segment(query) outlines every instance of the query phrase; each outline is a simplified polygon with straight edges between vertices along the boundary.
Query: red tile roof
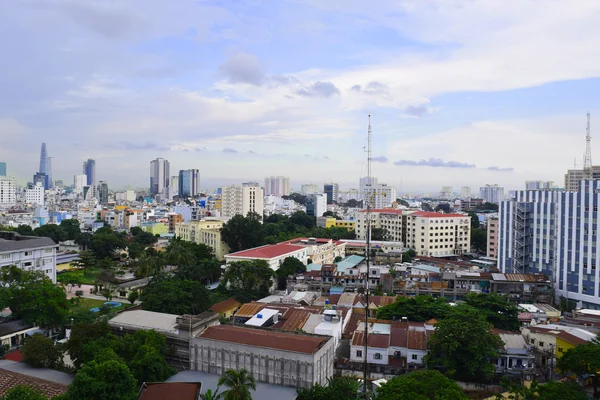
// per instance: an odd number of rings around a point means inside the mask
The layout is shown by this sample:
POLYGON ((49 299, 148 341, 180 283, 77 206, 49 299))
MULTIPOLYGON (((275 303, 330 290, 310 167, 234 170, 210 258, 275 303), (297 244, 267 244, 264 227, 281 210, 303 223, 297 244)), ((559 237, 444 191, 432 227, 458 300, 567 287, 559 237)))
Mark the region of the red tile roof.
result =
POLYGON ((240 257, 252 259, 269 259, 293 253, 299 251, 306 249, 304 246, 295 245, 284 243, 277 244, 267 245, 251 249, 241 251, 227 255, 227 257, 240 257))
POLYGON ((67 390, 67 385, 56 383, 6 370, 0 368, 0 396, 4 395, 10 389, 18 385, 24 385, 33 387, 42 393, 47 397, 52 397, 64 394, 67 390))
POLYGON ((194 400, 198 399, 201 392, 202 383, 196 383, 164 382, 166 383, 148 383, 143 386, 140 394, 137 400, 160 400, 172 398, 173 399, 190 400, 194 400))
POLYGON ((328 337, 312 336, 301 334, 277 332, 227 325, 208 327, 199 337, 201 339, 207 339, 247 345, 309 354, 313 354, 320 349, 322 345, 332 338, 328 337))
POLYGON ((468 217, 468 215, 458 214, 448 214, 433 212, 420 211, 410 214, 410 216, 415 216, 429 218, 444 218, 463 217, 468 217))
MULTIPOLYGON (((390 335, 386 334, 368 334, 368 346, 375 348, 388 348, 390 344, 390 335)), ((355 332, 353 336, 352 342, 352 346, 364 346, 365 341, 364 336, 364 332, 355 332)))
POLYGON ((222 313, 232 310, 240 306, 242 304, 234 298, 233 297, 226 300, 216 303, 210 308, 213 312, 222 313))

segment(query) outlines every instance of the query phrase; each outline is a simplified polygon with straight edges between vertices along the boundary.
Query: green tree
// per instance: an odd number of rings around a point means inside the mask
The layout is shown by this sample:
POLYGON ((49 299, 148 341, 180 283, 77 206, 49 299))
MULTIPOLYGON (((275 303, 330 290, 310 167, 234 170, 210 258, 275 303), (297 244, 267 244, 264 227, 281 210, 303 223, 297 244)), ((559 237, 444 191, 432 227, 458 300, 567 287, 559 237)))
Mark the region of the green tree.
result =
POLYGON ((550 381, 545 384, 539 384, 535 381, 532 381, 529 387, 517 385, 509 385, 506 395, 502 394, 495 395, 497 400, 507 399, 514 400, 587 400, 588 396, 584 392, 578 385, 573 382, 564 382, 550 381))
POLYGON ((292 224, 297 225, 303 226, 306 228, 310 229, 316 226, 316 219, 313 217, 308 215, 306 212, 302 211, 296 211, 290 216, 289 220, 292 224))
POLYGON ((190 266, 196 264, 196 258, 193 251, 180 239, 173 239, 169 244, 165 252, 165 260, 168 265, 181 266, 190 266))
POLYGON ((74 218, 72 219, 66 219, 62 220, 60 224, 60 228, 65 232, 66 240, 74 240, 78 238, 81 234, 80 225, 79 221, 74 218))
POLYGON ((263 228, 261 222, 261 217, 255 213, 248 213, 247 216, 236 215, 223 225, 221 232, 223 241, 228 244, 232 252, 235 252, 259 246, 263 244, 264 237, 263 228))
POLYGON ((249 374, 247 370, 244 369, 237 371, 233 369, 229 369, 221 376, 218 382, 218 386, 223 386, 228 389, 221 393, 224 400, 251 400, 252 398, 251 391, 256 391, 256 383, 254 377, 249 374))
POLYGON ((596 399, 600 398, 599 386, 600 364, 600 344, 594 343, 593 342, 580 345, 574 348, 568 350, 558 359, 557 368, 564 372, 572 372, 581 377, 584 376, 589 376, 591 377, 594 390, 594 398, 596 399))
POLYGON ((437 371, 431 370, 424 370, 422 371, 416 371, 409 374, 395 377, 383 385, 378 391, 377 400, 467 400, 468 398, 464 393, 460 386, 454 381, 446 377, 437 371))
POLYGON ((91 244, 92 234, 91 234, 87 232, 82 232, 79 236, 75 238, 75 243, 83 247, 84 250, 90 249, 89 248, 91 244))
POLYGON ((410 249, 405 252, 403 252, 402 257, 402 261, 405 262, 409 262, 409 264, 412 260, 416 255, 416 254, 415 250, 411 249, 410 249))
POLYGON ((222 273, 221 263, 218 260, 214 259, 206 259, 197 261, 194 265, 188 266, 182 266, 177 268, 176 275, 178 279, 186 279, 201 282, 207 284, 218 281, 222 273))
POLYGON ((150 345, 143 345, 137 349, 137 351, 134 357, 128 365, 131 372, 134 377, 140 386, 144 382, 161 382, 165 380, 176 373, 175 369, 167 364, 163 354, 162 354, 154 347, 150 345))
POLYGON ((27 339, 24 344, 22 351, 25 363, 36 368, 54 368, 58 366, 61 354, 55 345, 52 339, 40 334, 35 334, 27 339))
POLYGON ((481 293, 469 293, 464 297, 464 301, 470 306, 478 310, 495 328, 517 332, 519 331, 520 325, 518 318, 519 311, 517 307, 514 303, 510 302, 508 298, 494 293, 489 294, 481 293))
POLYGON ((377 318, 391 320, 395 318, 399 320, 405 317, 410 321, 426 321, 433 318, 438 319, 444 318, 451 312, 452 308, 447 299, 443 298, 435 298, 431 296, 421 295, 411 297, 397 297, 395 302, 386 306, 380 307, 377 311, 377 318))
POLYGON ((371 239, 375 241, 387 241, 389 237, 389 232, 384 228, 372 228, 371 231, 371 239))
POLYGON ((442 367, 446 369, 449 375, 458 379, 464 379, 469 381, 486 380, 493 375, 495 368, 489 360, 498 357, 498 349, 502 344, 501 338, 490 332, 491 325, 478 310, 466 305, 461 305, 453 307, 448 317, 439 321, 433 334, 429 341, 429 354, 424 358, 429 368, 442 367))
POLYGON ((426 202, 422 202, 421 205, 422 210, 428 212, 432 212, 434 211, 430 204, 426 202))
POLYGON ((80 368, 83 363, 84 351, 84 345, 90 342, 107 337, 110 333, 110 328, 106 322, 102 321, 103 322, 97 322, 90 324, 75 324, 72 328, 69 340, 65 344, 65 349, 68 353, 75 367, 80 368))
POLYGON ((343 377, 328 378, 327 385, 323 386, 316 384, 308 388, 297 389, 297 395, 296 400, 347 400, 356 399, 359 388, 360 390, 359 384, 355 379, 343 377))
POLYGON ((134 305, 135 301, 139 298, 139 293, 137 290, 133 290, 135 291, 132 291, 128 294, 127 299, 131 304, 132 305, 134 305))
POLYGON ((46 224, 34 230, 35 235, 43 237, 47 237, 52 239, 56 244, 67 239, 66 233, 61 226, 54 224, 46 224))
POLYGON ((36 236, 32 227, 28 225, 20 225, 13 230, 21 235, 26 236, 36 236))
POLYGON ((283 262, 280 266, 275 273, 278 279, 278 283, 279 289, 285 289, 286 281, 289 276, 298 274, 306 271, 306 266, 298 259, 294 257, 286 257, 283 262))
POLYGON ((200 395, 200 400, 217 400, 221 398, 221 396, 218 392, 218 388, 214 391, 211 390, 213 389, 209 389, 204 393, 200 395))
POLYGON ((471 245, 474 251, 482 253, 485 253, 487 248, 487 230, 484 228, 472 228, 471 233, 471 245))
POLYGON ((120 236, 111 230, 106 230, 100 231, 105 228, 101 228, 91 237, 90 248, 97 259, 114 258, 114 254, 117 249, 122 249, 126 248, 126 244, 122 236, 120 236))
POLYGON ((471 227, 472 231, 474 229, 480 228, 480 223, 478 215, 474 212, 470 211, 469 213, 468 211, 468 215, 471 219, 471 227))
POLYGON ((110 360, 99 364, 95 361, 87 363, 78 371, 72 384, 70 385, 66 395, 67 400, 103 400, 107 399, 116 400, 133 400, 137 398, 137 386, 136 381, 126 365, 115 360, 110 360))
POLYGON ((221 283, 224 287, 228 285, 230 289, 246 296, 257 299, 268 295, 273 284, 273 277, 274 273, 265 260, 254 260, 252 261, 247 261, 233 262, 228 264, 221 283))
POLYGON ((0 396, 0 400, 47 400, 47 397, 37 389, 30 386, 24 385, 17 385, 7 390, 4 394, 0 396))
POLYGON ((5 305, 11 309, 13 318, 22 319, 33 324, 51 328, 59 326, 64 320, 69 310, 69 303, 63 288, 55 285, 45 274, 40 271, 21 271, 20 274, 12 275, 17 279, 11 282, 3 281, 5 286, 2 291, 4 295, 0 295, 0 303, 4 297, 5 305))
POLYGON ((402 205, 406 207, 410 207, 409 203, 405 200, 400 198, 397 198, 396 201, 399 205, 402 205))
POLYGON ((182 280, 170 277, 155 277, 144 290, 141 295, 142 307, 145 310, 179 315, 186 314, 198 314, 207 310, 211 307, 210 297, 210 293, 206 287, 201 282, 186 280, 182 280))

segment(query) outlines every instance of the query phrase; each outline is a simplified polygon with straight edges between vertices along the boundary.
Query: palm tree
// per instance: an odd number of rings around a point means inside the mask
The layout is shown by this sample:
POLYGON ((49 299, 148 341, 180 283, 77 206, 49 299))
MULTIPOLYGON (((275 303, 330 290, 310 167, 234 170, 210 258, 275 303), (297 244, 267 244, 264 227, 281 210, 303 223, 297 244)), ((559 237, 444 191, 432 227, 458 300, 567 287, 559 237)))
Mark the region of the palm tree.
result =
POLYGON ((230 369, 223 374, 219 380, 218 385, 227 387, 228 389, 222 393, 222 397, 226 400, 251 400, 252 398, 250 390, 256 391, 256 382, 253 376, 251 376, 245 368, 238 371, 230 369))
POLYGON ((218 386, 217 388, 214 392, 210 389, 208 389, 205 393, 200 395, 200 399, 203 400, 217 400, 221 398, 221 396, 222 395, 218 394, 218 386))
POLYGON ((184 245, 180 239, 173 239, 169 244, 166 250, 165 254, 167 263, 171 265, 180 266, 191 266, 196 262, 194 253, 190 249, 184 245))

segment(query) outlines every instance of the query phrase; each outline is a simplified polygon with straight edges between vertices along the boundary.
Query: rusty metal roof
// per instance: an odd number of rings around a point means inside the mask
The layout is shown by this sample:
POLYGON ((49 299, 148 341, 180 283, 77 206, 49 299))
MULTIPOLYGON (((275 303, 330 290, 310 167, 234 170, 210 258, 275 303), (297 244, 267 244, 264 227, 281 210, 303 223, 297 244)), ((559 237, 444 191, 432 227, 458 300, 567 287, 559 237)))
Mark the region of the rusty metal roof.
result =
POLYGON ((332 339, 331 337, 317 336, 287 332, 278 332, 227 325, 208 327, 199 337, 199 339, 206 339, 247 345, 310 354, 314 354, 323 344, 332 339))
MULTIPOLYGON (((368 334, 368 346, 375 348, 388 348, 390 344, 390 335, 386 334, 368 334)), ((353 336, 352 342, 352 346, 364 346, 365 342, 364 336, 364 332, 360 331, 356 331, 353 336)))
POLYGON ((235 314, 236 317, 252 317, 255 315, 266 306, 265 304, 257 303, 249 303, 242 305, 238 311, 235 314))

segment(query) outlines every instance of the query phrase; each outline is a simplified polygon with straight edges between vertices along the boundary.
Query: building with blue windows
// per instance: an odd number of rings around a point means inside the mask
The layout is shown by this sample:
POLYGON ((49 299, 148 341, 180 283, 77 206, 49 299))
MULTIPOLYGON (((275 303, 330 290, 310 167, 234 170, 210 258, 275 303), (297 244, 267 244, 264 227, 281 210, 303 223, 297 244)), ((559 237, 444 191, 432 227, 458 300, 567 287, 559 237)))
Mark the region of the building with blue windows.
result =
POLYGON ((199 169, 189 169, 187 170, 179 170, 178 186, 178 194, 180 198, 190 197, 194 197, 198 195, 200 191, 200 186, 199 169))
POLYGON ((560 190, 533 190, 517 191, 514 198, 500 203, 499 217, 498 265, 502 273, 542 273, 551 277, 557 301, 560 297, 576 301, 580 307, 600 309, 600 256, 597 251, 600 247, 600 216, 598 212, 600 205, 600 180, 581 180, 578 192, 567 192, 560 190))
POLYGON ((0 162, 0 176, 7 176, 7 172, 6 163, 4 162, 0 162))

